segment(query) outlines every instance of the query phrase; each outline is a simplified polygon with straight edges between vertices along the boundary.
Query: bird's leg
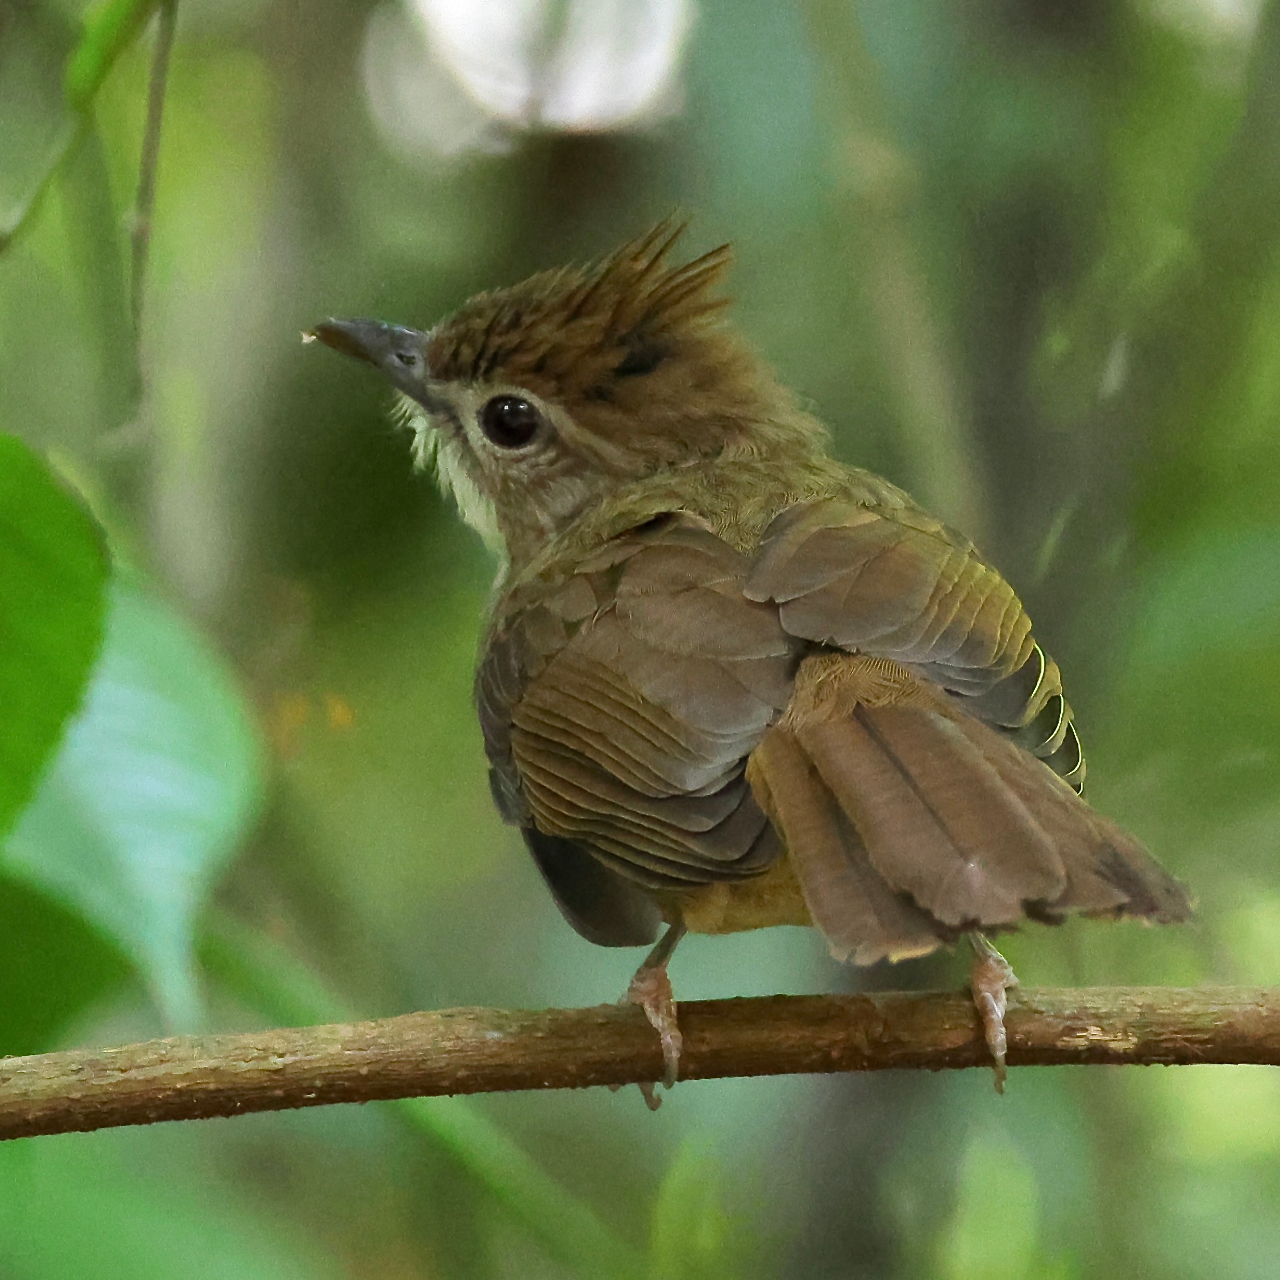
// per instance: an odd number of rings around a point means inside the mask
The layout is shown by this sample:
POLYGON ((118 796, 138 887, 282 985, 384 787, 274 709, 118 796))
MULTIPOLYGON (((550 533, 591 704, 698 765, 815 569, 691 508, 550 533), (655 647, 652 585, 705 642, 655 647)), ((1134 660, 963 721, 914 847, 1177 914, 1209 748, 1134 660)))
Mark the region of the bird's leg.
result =
POLYGON ((982 933, 973 930, 967 936, 974 952, 970 983, 973 999, 983 1023, 986 1042, 994 1060, 995 1088, 998 1093, 1003 1093, 1006 1074, 1005 1060, 1007 1048, 1007 1038, 1004 1020, 1007 1003, 1007 989, 1018 985, 1018 980, 1008 962, 982 933))
MULTIPOLYGON (((686 931, 683 921, 669 925, 665 933, 639 967, 630 983, 624 999, 642 1007, 649 1021, 659 1035, 666 1069, 662 1082, 668 1091, 675 1083, 678 1075, 682 1038, 677 1022, 676 1007, 666 967, 676 946, 686 931)), ((661 1105, 653 1083, 641 1081, 640 1088, 650 1109, 655 1110, 661 1105)))

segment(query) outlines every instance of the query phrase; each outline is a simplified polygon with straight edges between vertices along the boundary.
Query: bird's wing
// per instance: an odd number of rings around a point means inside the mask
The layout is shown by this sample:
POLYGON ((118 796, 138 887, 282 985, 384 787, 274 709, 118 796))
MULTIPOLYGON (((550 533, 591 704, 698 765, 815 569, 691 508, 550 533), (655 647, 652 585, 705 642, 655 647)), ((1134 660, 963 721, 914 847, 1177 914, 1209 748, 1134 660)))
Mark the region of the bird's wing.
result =
POLYGON ((967 541, 912 508, 884 508, 831 499, 791 507, 767 529, 743 589, 750 600, 775 605, 785 632, 814 646, 798 672, 793 702, 752 758, 750 776, 759 798, 784 835, 810 911, 837 951, 863 961, 919 953, 967 928, 1009 926, 1027 914, 1054 921, 1070 910, 1181 920, 1190 910, 1185 893, 1133 839, 1078 799, 1083 760, 1057 669, 1034 641, 1028 618, 1012 589, 967 541))
POLYGON ((775 519, 764 536, 744 590, 750 599, 775 602, 787 633, 825 646, 891 658, 946 689, 968 713, 1001 729, 1080 790, 1084 774, 1084 760, 1057 666, 1032 638, 1030 620, 1012 588, 969 542, 940 522, 912 508, 883 508, 830 499, 794 506, 775 519))
POLYGON ((787 703, 801 645, 784 632, 774 606, 748 600, 742 589, 748 561, 694 517, 673 513, 613 539, 598 553, 517 583, 498 612, 478 674, 477 699, 497 802, 507 819, 520 825, 563 911, 584 936, 619 946, 641 941, 657 921, 641 889, 678 890, 759 873, 777 857, 781 846, 744 776, 746 758, 787 703), (592 862, 607 874, 586 886, 579 871, 592 862))

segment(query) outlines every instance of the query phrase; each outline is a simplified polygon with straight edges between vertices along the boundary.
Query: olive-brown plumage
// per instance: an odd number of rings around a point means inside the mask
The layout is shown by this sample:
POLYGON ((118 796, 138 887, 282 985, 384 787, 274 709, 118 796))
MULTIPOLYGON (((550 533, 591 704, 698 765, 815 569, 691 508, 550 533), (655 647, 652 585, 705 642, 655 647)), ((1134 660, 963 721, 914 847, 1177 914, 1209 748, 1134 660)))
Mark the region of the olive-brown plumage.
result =
POLYGON ((710 933, 782 923, 816 924, 836 954, 863 963, 923 954, 969 930, 1012 927, 1025 917, 1054 922, 1072 911, 1170 921, 1187 918, 1187 894, 1134 840, 1080 799, 1085 762, 1056 664, 1040 649, 1016 593, 970 544, 882 479, 828 458, 825 433, 722 321, 713 288, 729 259, 724 248, 684 266, 666 265, 678 228, 665 224, 592 269, 556 271, 475 299, 427 334, 364 321, 328 322, 315 336, 381 367, 401 391, 422 459, 432 457, 465 514, 499 549, 504 563, 475 686, 496 801, 505 819, 520 827, 562 910, 582 935, 605 946, 649 943, 663 920, 710 933))

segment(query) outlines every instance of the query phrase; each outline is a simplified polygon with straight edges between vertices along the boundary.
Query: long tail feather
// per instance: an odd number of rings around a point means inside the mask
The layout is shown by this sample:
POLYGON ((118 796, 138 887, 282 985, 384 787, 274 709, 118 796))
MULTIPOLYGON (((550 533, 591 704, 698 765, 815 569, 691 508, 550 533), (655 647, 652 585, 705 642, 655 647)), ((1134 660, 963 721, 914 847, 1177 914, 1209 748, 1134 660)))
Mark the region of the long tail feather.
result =
POLYGON ((965 929, 1011 927, 1026 916, 1055 923, 1069 912, 1136 916, 1163 923, 1186 919, 1191 909, 1186 892, 1132 837, 1090 809, 1051 767, 998 731, 967 714, 943 693, 904 673, 910 684, 886 685, 882 669, 858 686, 856 676, 807 698, 801 688, 786 717, 771 729, 751 757, 747 779, 785 843, 811 915, 836 954, 863 963, 927 952, 965 929))
POLYGON ((935 923, 903 894, 895 893, 871 865, 865 847, 793 734, 783 727, 772 730, 751 758, 747 775, 762 806, 783 836, 810 913, 837 958, 868 965, 882 958, 899 959, 931 953, 941 942, 935 923))
POLYGON ((928 707, 859 706, 849 718, 801 726, 797 735, 845 813, 861 833, 874 866, 892 887, 907 893, 938 920, 957 928, 976 920, 988 925, 1016 922, 1023 915, 1023 901, 1056 897, 1065 884, 1062 865, 1045 833, 980 752, 950 722, 928 707))

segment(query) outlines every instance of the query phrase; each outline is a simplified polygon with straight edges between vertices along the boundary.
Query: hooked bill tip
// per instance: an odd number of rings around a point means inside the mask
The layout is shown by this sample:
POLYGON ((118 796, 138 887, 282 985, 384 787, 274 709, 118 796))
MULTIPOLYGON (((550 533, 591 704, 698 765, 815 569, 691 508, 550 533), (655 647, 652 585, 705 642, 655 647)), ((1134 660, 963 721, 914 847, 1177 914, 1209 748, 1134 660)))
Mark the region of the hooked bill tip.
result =
POLYGON ((320 342, 339 352, 375 364, 369 339, 376 330, 374 321, 346 321, 330 318, 302 334, 304 343, 320 342))
POLYGON ((318 341, 343 354, 360 360, 377 368, 403 389, 413 391, 402 380, 407 377, 415 383, 420 380, 424 344, 428 335, 416 330, 371 319, 341 319, 329 318, 309 331, 310 340, 318 341))
POLYGON ((305 341, 318 341, 342 354, 356 358, 374 367, 398 389, 413 399, 430 413, 448 410, 448 404, 433 389, 425 352, 430 333, 371 319, 339 319, 329 318, 303 335, 305 341))

